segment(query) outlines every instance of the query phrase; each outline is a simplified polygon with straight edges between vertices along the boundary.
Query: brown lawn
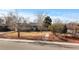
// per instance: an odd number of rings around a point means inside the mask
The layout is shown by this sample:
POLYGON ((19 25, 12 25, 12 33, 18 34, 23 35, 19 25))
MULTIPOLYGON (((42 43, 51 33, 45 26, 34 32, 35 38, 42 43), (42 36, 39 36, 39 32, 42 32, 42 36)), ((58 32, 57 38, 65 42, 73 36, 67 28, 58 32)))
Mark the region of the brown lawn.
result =
POLYGON ((49 32, 20 32, 20 38, 18 38, 18 33, 16 32, 6 32, 5 35, 4 33, 2 37, 7 38, 8 38, 15 39, 13 38, 20 39, 24 39, 37 40, 43 40, 56 41, 62 41, 58 39, 60 38, 58 38, 54 35, 52 34, 54 33, 47 31, 49 32), (46 35, 49 35, 47 38, 46 35))
MULTIPOLYGON (((46 35, 46 34, 50 34, 50 32, 20 32, 20 38, 23 39, 40 39, 46 35)), ((4 34, 4 37, 9 38, 18 38, 18 33, 16 32, 8 32, 4 34)))
MULTIPOLYGON (((48 33, 51 33, 49 32, 20 32, 20 36, 42 36, 48 33)), ((4 35, 9 36, 13 36, 14 37, 15 36, 16 38, 18 33, 16 32, 8 32, 4 35)))
POLYGON ((60 34, 58 34, 56 35, 51 32, 20 32, 20 38, 18 38, 18 33, 16 32, 7 32, 2 35, 0 33, 0 37, 3 38, 17 39, 23 39, 27 40, 25 39, 32 40, 42 40, 55 41, 63 41, 68 42, 79 43, 79 39, 76 39, 72 37, 67 36, 63 36, 60 34), (47 38, 46 35, 49 34, 49 36, 47 38))

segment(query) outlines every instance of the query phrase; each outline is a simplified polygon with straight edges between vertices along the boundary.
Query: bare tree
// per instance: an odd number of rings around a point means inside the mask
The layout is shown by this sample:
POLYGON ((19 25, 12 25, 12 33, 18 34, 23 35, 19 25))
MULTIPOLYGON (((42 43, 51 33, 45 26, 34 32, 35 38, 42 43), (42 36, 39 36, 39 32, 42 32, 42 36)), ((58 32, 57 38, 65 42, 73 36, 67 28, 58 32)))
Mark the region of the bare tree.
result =
POLYGON ((60 18, 55 18, 54 20, 53 18, 53 23, 63 23, 60 18))
POLYGON ((47 15, 46 15, 42 13, 43 14, 39 14, 35 15, 37 16, 36 22, 39 29, 40 27, 40 32, 42 30, 43 26, 43 22, 45 18, 47 15))
POLYGON ((14 12, 9 12, 7 16, 4 16, 5 20, 5 23, 9 28, 10 29, 15 31, 16 29, 16 24, 17 18, 16 14, 12 13, 14 12))
POLYGON ((21 28, 26 25, 27 21, 27 19, 22 16, 17 15, 19 16, 17 16, 16 26, 18 34, 18 38, 20 38, 20 34, 21 28), (23 26, 21 26, 22 24, 23 26))
POLYGON ((61 20, 58 18, 56 19, 55 19, 53 24, 50 26, 49 25, 49 29, 55 34, 56 33, 63 33, 65 27, 65 23, 64 25, 61 20))
MULTIPOLYGON (((44 13, 44 11, 40 11, 42 12, 39 14, 34 15, 38 18, 34 21, 36 21, 38 30, 40 30, 40 31, 42 35, 42 30, 44 29, 43 22, 45 18, 47 15, 48 14, 44 13)), ((41 35, 41 38, 39 39, 44 39, 41 35)))
POLYGON ((3 25, 4 23, 4 19, 0 18, 0 25, 3 25))
POLYGON ((19 28, 20 30, 20 25, 21 21, 23 18, 18 15, 18 14, 13 12, 9 12, 7 16, 4 16, 4 17, 6 21, 5 23, 9 28, 10 29, 13 31, 17 31, 18 35, 18 38, 20 38, 20 33, 19 28))

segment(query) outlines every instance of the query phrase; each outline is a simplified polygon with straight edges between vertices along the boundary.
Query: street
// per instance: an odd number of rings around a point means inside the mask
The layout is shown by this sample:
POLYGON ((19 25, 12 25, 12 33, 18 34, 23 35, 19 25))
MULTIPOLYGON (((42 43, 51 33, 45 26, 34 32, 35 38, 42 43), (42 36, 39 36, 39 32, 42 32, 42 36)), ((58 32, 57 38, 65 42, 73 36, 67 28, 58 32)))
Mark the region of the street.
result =
POLYGON ((47 44, 38 42, 34 43, 33 41, 33 43, 25 42, 14 41, 0 40, 0 50, 78 50, 79 48, 79 46, 68 46, 61 44, 63 45, 55 44, 47 44))

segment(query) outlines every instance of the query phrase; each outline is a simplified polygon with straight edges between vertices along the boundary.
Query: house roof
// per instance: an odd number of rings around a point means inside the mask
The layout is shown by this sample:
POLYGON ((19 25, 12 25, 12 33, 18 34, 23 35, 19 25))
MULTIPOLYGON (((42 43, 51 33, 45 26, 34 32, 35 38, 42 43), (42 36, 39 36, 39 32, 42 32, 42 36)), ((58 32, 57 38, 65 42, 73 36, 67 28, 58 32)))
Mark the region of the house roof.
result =
POLYGON ((75 29, 79 29, 79 24, 74 23, 70 23, 65 25, 68 27, 66 28, 74 30, 75 29))

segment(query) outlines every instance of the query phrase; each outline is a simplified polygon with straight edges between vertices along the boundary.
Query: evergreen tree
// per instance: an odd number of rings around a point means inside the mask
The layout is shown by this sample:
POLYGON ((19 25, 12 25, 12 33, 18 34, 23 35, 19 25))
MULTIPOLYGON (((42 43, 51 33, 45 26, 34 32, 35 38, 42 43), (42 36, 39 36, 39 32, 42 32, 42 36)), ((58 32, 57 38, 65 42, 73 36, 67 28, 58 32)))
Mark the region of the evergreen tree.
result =
POLYGON ((51 24, 52 20, 48 15, 47 18, 46 16, 43 22, 43 25, 48 28, 51 24))
POLYGON ((67 26, 65 25, 64 24, 63 33, 67 33, 67 26))

